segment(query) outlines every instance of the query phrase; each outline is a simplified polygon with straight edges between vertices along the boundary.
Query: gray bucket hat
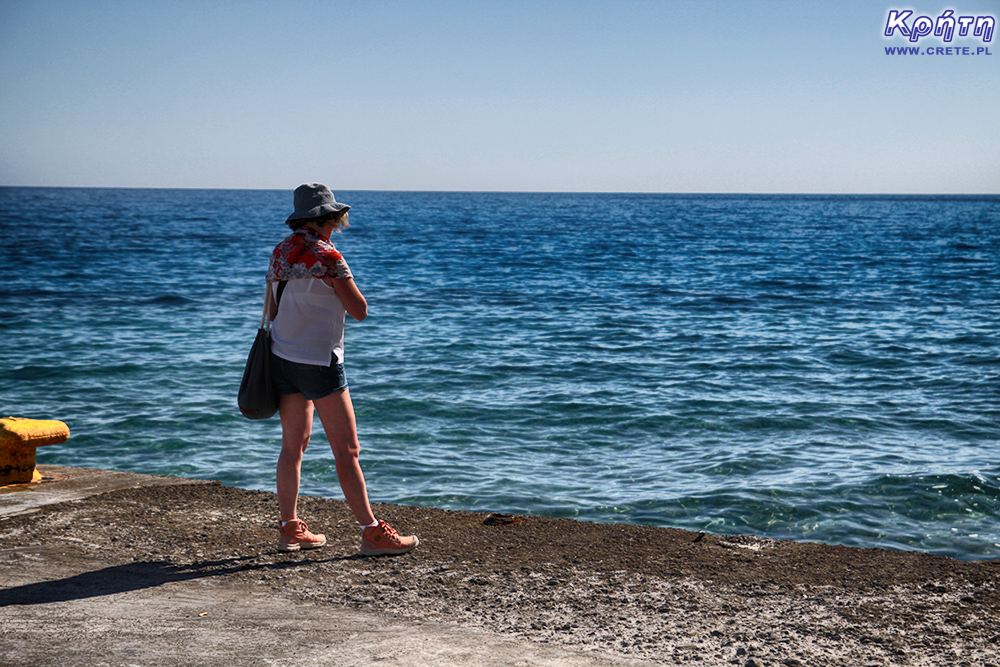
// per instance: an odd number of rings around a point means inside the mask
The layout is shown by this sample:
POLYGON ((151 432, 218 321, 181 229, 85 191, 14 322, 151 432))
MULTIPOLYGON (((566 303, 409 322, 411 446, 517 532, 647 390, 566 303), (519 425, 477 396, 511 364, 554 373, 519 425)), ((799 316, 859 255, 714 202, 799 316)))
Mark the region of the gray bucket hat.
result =
POLYGON ((331 212, 341 212, 349 210, 350 206, 336 201, 334 195, 327 186, 317 183, 305 183, 295 189, 293 201, 294 205, 294 212, 287 218, 286 222, 293 220, 318 217, 331 212))

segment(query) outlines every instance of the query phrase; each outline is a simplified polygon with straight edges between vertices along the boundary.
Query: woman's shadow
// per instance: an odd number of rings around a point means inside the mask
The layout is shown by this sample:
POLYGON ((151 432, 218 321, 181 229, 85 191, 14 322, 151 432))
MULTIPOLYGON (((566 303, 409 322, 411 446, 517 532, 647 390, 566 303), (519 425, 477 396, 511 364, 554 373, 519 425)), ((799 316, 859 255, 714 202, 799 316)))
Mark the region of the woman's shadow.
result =
POLYGON ((56 580, 33 583, 0 590, 0 606, 41 604, 77 600, 151 588, 170 583, 210 577, 219 577, 239 572, 294 569, 316 563, 325 563, 350 560, 361 558, 355 555, 324 559, 292 560, 262 563, 257 562, 258 556, 238 557, 181 565, 152 561, 117 565, 56 580))

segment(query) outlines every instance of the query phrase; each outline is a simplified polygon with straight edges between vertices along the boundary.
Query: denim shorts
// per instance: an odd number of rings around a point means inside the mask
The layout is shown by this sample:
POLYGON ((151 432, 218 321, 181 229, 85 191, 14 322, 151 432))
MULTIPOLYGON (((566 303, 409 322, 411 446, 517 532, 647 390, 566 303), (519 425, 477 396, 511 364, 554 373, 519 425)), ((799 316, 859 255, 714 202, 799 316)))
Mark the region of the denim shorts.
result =
POLYGON ((335 392, 348 388, 343 362, 337 364, 335 356, 328 367, 292 362, 271 353, 271 366, 272 382, 280 395, 300 393, 308 400, 317 400, 335 392))

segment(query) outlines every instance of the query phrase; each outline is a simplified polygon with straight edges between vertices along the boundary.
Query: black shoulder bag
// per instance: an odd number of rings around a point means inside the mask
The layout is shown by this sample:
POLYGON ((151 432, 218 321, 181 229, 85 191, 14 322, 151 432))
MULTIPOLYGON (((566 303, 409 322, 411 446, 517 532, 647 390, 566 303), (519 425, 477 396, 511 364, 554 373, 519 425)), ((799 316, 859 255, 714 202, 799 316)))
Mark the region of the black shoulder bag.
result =
MULTIPOLYGON (((260 325, 248 356, 238 395, 239 409, 245 417, 256 420, 269 418, 277 412, 280 398, 272 383, 270 362, 271 348, 270 328, 271 324, 270 309, 272 289, 268 285, 266 290, 264 308, 260 325)), ((287 281, 281 281, 277 288, 276 313, 287 281)))

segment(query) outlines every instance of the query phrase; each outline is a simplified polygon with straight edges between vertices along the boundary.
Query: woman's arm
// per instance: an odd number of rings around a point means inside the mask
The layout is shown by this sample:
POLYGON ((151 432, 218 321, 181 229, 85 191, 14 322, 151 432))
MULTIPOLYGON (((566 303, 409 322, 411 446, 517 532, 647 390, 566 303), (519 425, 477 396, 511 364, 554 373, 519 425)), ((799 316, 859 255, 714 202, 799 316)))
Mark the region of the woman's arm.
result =
POLYGON ((329 285, 334 288, 338 296, 344 305, 348 314, 358 321, 363 321, 367 315, 367 302, 352 278, 324 278, 324 281, 329 285))

